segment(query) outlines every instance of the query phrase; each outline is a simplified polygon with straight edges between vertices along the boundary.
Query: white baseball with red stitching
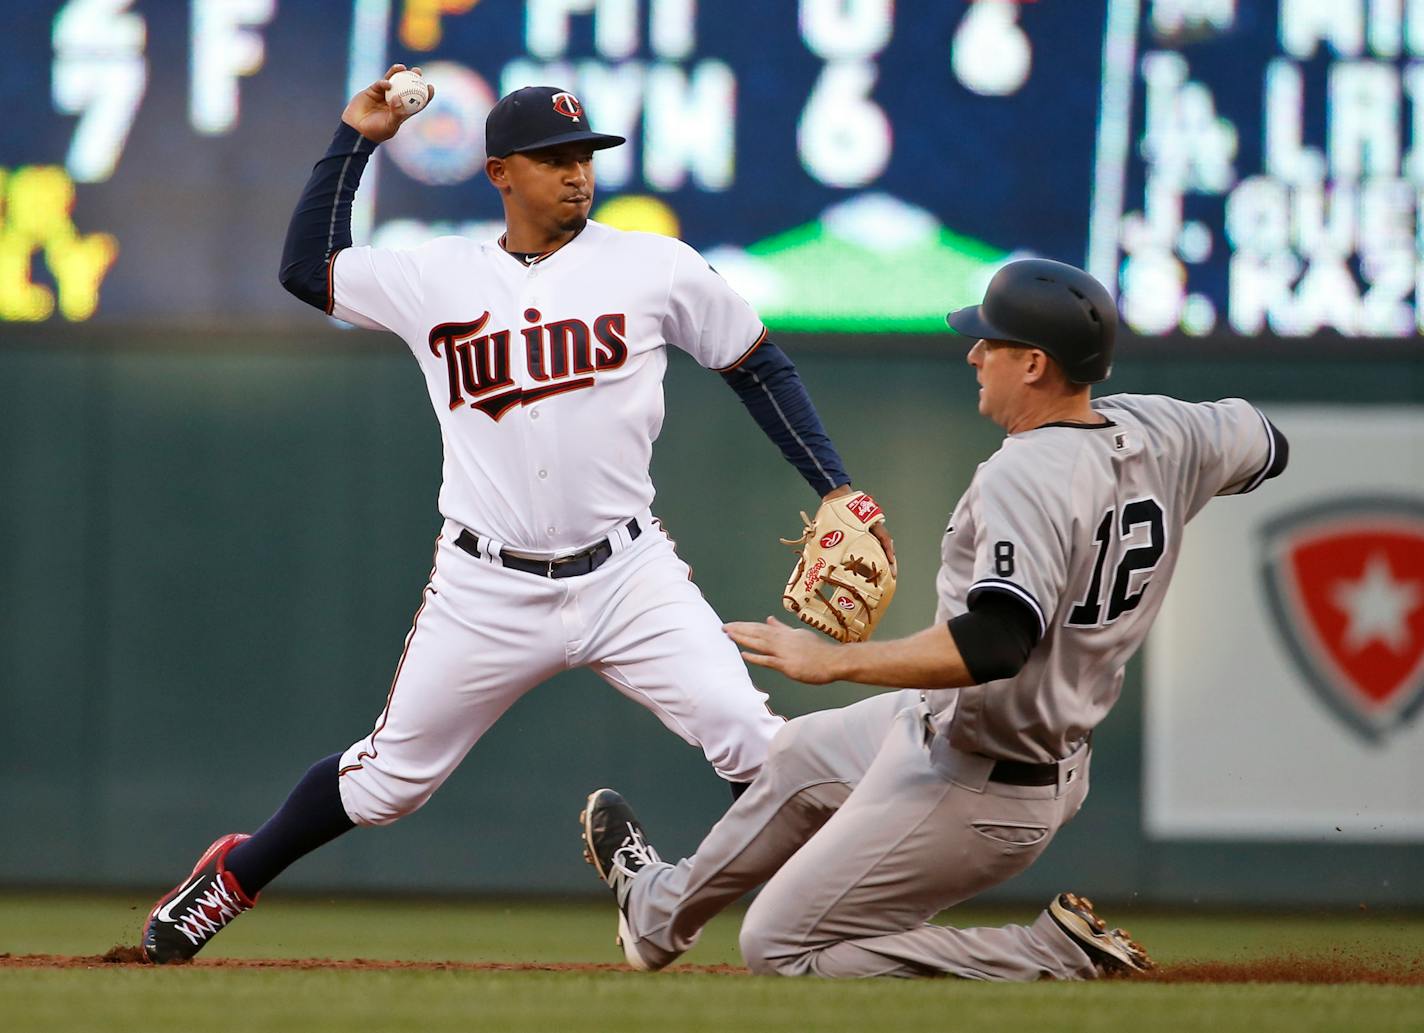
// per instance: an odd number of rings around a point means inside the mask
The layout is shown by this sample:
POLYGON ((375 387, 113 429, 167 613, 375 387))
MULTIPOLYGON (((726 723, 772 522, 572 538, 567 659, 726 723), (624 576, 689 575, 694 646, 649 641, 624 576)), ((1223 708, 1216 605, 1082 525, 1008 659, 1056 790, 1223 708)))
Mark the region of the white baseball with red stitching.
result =
POLYGON ((421 110, 429 100, 429 87, 421 75, 412 71, 395 72, 390 78, 391 88, 386 91, 387 102, 393 104, 398 103, 405 114, 413 114, 421 110))

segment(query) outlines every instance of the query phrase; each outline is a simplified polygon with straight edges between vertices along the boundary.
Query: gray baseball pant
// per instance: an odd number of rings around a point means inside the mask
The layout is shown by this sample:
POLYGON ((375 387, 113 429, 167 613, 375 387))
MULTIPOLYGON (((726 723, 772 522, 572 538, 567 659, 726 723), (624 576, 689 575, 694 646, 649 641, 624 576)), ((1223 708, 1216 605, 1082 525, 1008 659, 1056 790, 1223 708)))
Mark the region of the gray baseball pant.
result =
POLYGON ((754 887, 767 883, 745 916, 739 945, 752 972, 834 977, 951 975, 985 980, 1085 979, 1097 974, 1085 952, 1044 912, 1031 925, 967 930, 929 924, 929 918, 1025 870, 1080 807, 1088 788, 1088 747, 1061 762, 1058 785, 1026 787, 987 781, 993 760, 955 750, 928 729, 928 708, 915 691, 887 692, 844 708, 807 715, 789 722, 774 738, 768 760, 754 784, 707 835, 692 858, 647 866, 632 880, 625 908, 638 951, 650 961, 669 962, 692 946, 705 922, 754 887))

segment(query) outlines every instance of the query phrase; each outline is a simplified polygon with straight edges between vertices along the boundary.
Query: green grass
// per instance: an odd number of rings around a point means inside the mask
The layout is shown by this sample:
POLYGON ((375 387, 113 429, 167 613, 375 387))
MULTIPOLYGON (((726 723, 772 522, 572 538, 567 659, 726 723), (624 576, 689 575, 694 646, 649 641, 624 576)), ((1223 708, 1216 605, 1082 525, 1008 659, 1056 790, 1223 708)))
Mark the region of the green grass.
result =
MULTIPOLYGON (((868 1033, 931 1030, 1205 1030, 1215 1033, 1336 1030, 1424 1030, 1424 987, 1143 984, 1127 983, 994 985, 945 980, 840 983, 684 973, 650 976, 624 972, 358 971, 108 967, 69 970, 0 968, 0 1028, 8 1033, 250 1031, 373 1033, 391 1031, 547 1033, 847 1030, 868 1033)), ((203 957, 357 957, 422 961, 615 962, 613 910, 606 902, 374 902, 273 897, 222 935, 203 957)), ((1127 924, 1163 964, 1199 960, 1243 961, 1282 954, 1321 955, 1341 951, 1367 958, 1424 956, 1424 917, 1392 914, 1261 916, 1141 914, 1114 908, 1107 917, 1127 924)), ((94 955, 118 943, 132 944, 149 901, 108 896, 0 895, 0 952, 94 955)), ((694 964, 738 964, 735 913, 715 921, 687 961, 694 964)), ((956 911, 956 925, 1029 920, 1033 909, 956 911)))

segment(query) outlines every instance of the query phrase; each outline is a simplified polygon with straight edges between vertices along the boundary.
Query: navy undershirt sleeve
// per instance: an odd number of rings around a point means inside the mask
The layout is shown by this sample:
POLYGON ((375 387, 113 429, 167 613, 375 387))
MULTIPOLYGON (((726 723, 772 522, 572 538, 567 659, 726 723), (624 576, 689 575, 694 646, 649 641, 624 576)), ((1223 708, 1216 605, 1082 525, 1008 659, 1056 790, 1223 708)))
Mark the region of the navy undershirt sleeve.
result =
POLYGON ((814 406, 790 358, 769 340, 765 340, 741 364, 720 374, 737 394, 756 422, 819 496, 851 481, 839 456, 826 433, 814 406))
POLYGON ((376 145, 343 122, 337 130, 325 155, 316 163, 291 217, 283 250, 279 279, 283 286, 297 298, 329 314, 331 310, 329 267, 332 257, 341 249, 351 246, 351 216, 352 202, 363 171, 376 145))
POLYGON ((1013 677, 1021 671, 1039 638, 1037 617, 1031 608, 1019 598, 1003 591, 986 590, 977 593, 968 611, 948 621, 948 629, 975 684, 1013 677))

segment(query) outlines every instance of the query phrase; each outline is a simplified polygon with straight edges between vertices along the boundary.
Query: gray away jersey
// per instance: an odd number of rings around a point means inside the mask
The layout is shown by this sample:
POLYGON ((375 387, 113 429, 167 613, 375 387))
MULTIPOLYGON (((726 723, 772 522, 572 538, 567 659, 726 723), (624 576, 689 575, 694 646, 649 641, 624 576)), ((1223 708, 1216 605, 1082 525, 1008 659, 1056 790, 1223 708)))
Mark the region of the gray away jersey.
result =
POLYGON ((1038 618, 1042 636, 1018 676, 965 688, 928 692, 937 728, 956 748, 1000 758, 1043 763, 1066 756, 1106 714, 1120 694, 1124 666, 1143 641, 1161 605, 1179 550, 1184 526, 1213 496, 1248 492, 1259 485, 1275 460, 1275 441, 1262 414, 1241 398, 1194 405, 1164 396, 1114 395, 1094 401, 1092 408, 1112 422, 1105 426, 1050 425, 1010 436, 979 469, 955 509, 943 540, 941 568, 937 580, 939 622, 964 612, 979 592, 1003 591, 1026 603, 1038 618))

